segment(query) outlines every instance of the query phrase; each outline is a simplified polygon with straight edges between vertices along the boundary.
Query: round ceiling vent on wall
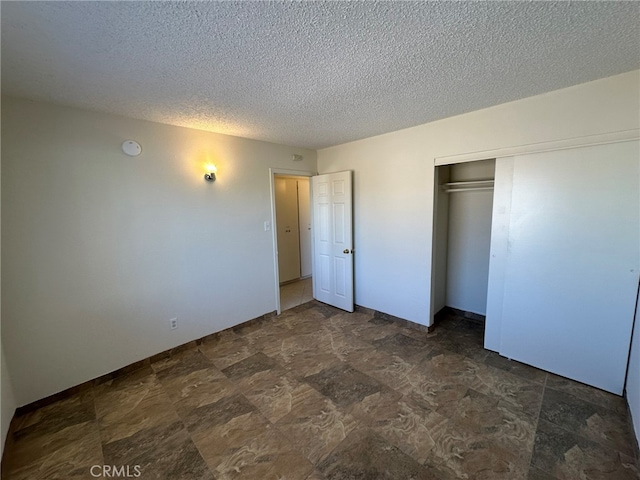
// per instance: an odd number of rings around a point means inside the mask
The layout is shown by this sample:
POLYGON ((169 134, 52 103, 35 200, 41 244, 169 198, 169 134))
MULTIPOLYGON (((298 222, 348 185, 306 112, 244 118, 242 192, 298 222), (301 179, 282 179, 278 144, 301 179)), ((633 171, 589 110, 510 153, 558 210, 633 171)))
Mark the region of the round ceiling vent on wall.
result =
POLYGON ((122 149, 124 153, 130 156, 136 156, 140 155, 141 151, 141 147, 140 144, 135 141, 131 140, 125 140, 122 145, 122 149))

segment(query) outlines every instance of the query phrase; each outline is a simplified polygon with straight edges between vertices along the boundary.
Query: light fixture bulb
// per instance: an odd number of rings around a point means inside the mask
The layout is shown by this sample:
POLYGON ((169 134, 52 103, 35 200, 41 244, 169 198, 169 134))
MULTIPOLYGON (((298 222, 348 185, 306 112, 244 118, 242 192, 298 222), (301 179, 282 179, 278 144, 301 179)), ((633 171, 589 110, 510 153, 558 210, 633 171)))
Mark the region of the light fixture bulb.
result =
POLYGON ((207 164, 205 167, 207 172, 204 176, 205 180, 212 182, 216 180, 217 167, 213 164, 207 164))

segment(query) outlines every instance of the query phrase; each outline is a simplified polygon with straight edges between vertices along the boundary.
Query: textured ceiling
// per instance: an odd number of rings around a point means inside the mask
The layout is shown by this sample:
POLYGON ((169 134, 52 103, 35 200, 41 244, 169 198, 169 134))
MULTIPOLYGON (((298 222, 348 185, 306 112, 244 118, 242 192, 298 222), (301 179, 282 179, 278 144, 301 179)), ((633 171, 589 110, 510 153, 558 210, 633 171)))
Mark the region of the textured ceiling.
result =
POLYGON ((289 3, 254 2, 1 2, 2 93, 183 126, 304 147, 320 148, 391 131, 640 68, 640 4, 633 2, 340 2, 318 1, 289 3))

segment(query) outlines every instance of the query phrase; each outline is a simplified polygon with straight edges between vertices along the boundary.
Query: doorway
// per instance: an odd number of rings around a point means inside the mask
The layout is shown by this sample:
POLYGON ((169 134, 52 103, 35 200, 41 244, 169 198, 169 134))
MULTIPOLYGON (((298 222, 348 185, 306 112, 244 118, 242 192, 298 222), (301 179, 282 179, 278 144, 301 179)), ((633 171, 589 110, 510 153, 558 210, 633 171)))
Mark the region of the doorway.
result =
POLYGON ((269 168, 271 188, 271 224, 273 235, 275 278, 275 294, 277 314, 311 300, 313 296, 313 260, 311 205, 310 197, 311 193, 310 179, 316 172, 269 168))
POLYGON ((308 177, 274 174, 275 209, 275 228, 277 240, 279 282, 281 311, 287 310, 313 299, 312 282, 311 214, 310 207, 310 182, 308 177))
POLYGON ((432 297, 433 315, 446 308, 465 318, 483 322, 486 315, 493 202, 493 187, 495 176, 495 159, 436 166, 435 179, 436 184, 434 225, 435 229, 433 288, 432 297))
MULTIPOLYGON (((311 261, 308 265, 311 273, 312 294, 314 299, 348 312, 353 312, 355 307, 354 286, 353 205, 353 171, 336 172, 319 175, 310 172, 270 168, 271 202, 271 222, 265 222, 265 230, 272 229, 274 257, 276 312, 281 314, 281 285, 289 281, 283 266, 282 279, 279 257, 279 248, 286 248, 279 244, 279 231, 283 234, 295 234, 294 220, 282 222, 277 216, 276 195, 277 177, 291 177, 309 180, 309 220, 300 216, 301 210, 306 210, 306 199, 302 196, 302 202, 298 201, 298 248, 300 248, 300 236, 305 242, 305 235, 309 235, 308 242, 311 247, 311 261)), ((303 274, 303 263, 301 260, 298 279, 307 280, 303 274)), ((291 244, 295 250, 295 241, 289 238, 291 244)))

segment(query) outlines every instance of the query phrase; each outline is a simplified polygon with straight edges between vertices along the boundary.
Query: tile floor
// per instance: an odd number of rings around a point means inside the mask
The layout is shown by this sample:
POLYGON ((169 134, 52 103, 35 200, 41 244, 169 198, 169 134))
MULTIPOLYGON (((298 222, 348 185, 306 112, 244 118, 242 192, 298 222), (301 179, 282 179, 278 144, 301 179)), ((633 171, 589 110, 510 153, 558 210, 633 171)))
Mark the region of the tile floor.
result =
POLYGON ((312 276, 304 279, 283 285, 280 288, 281 311, 284 311, 313 300, 312 276))
POLYGON ((482 349, 482 326, 449 314, 443 317, 433 334, 408 328, 384 316, 358 311, 351 315, 313 301, 257 323, 229 330, 177 354, 16 419, 3 459, 3 479, 91 479, 101 472, 92 465, 121 468, 115 472, 143 479, 291 479, 295 480, 380 479, 531 479, 638 479, 637 460, 623 399, 503 358, 482 349))

